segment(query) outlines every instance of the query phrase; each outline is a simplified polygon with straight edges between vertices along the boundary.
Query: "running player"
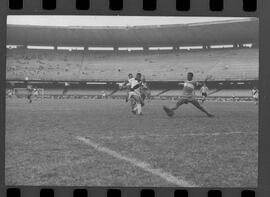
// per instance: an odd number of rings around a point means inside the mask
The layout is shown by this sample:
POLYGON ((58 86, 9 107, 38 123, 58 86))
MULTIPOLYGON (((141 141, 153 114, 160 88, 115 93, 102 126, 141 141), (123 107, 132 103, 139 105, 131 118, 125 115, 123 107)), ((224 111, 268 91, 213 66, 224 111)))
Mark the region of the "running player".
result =
POLYGON ((12 89, 8 89, 7 94, 8 98, 12 98, 13 93, 12 89))
POLYGON ((144 102, 142 97, 141 90, 142 82, 141 77, 142 77, 141 73, 137 73, 135 79, 136 80, 133 80, 130 88, 129 97, 132 110, 132 113, 135 114, 142 115, 142 106, 144 106, 144 102))
POLYGON ((67 82, 64 83, 64 88, 62 94, 63 96, 66 95, 67 92, 69 88, 70 84, 67 82))
POLYGON ((207 88, 206 83, 204 83, 200 90, 202 97, 202 102, 203 104, 206 99, 208 91, 208 86, 207 88))
POLYGON ((137 84, 137 82, 133 76, 134 75, 130 73, 129 75, 128 73, 128 80, 124 82, 124 85, 123 83, 122 88, 127 88, 126 102, 128 102, 129 98, 129 94, 131 86, 135 84, 136 82, 137 84))
POLYGON ((252 96, 254 101, 257 106, 258 103, 259 91, 256 87, 252 87, 254 88, 250 91, 252 91, 252 96))
POLYGON ((105 91, 102 91, 101 94, 101 98, 103 99, 107 98, 107 95, 105 91))
POLYGON ((38 96, 39 92, 37 88, 34 88, 33 91, 33 97, 36 101, 38 98, 38 96))
POLYGON ((33 91, 32 85, 27 85, 26 89, 27 91, 27 95, 28 103, 32 103, 32 99, 33 91))
POLYGON ((193 76, 194 76, 192 72, 189 72, 187 75, 187 79, 184 83, 182 98, 176 103, 175 107, 171 108, 167 108, 166 106, 163 106, 163 108, 167 115, 171 117, 172 116, 174 115, 174 111, 179 108, 182 104, 186 104, 191 103, 201 111, 205 113, 208 117, 214 117, 214 115, 213 115, 208 112, 200 105, 198 101, 195 97, 195 92, 194 90, 196 85, 198 85, 198 82, 193 81, 193 76))
POLYGON ((138 111, 138 114, 141 114, 141 109, 137 110, 137 100, 139 103, 140 94, 140 90, 139 92, 140 85, 138 79, 135 79, 131 73, 128 76, 128 80, 123 83, 120 87, 120 89, 126 88, 128 89, 126 98, 126 102, 130 101, 130 103, 132 110, 131 110, 133 114, 136 114, 138 111))
POLYGON ((147 97, 150 101, 151 97, 151 92, 146 81, 146 80, 145 76, 142 76, 141 79, 141 96, 143 100, 144 101, 147 97))

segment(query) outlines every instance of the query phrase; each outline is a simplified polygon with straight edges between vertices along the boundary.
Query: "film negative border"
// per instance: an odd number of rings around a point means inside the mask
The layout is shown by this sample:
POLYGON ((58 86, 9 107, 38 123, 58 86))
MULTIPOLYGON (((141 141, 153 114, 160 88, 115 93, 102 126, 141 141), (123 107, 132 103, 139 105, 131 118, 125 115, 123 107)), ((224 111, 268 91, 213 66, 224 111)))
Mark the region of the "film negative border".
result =
MULTIPOLYGON (((1 81, 1 100, 0 104, 1 118, 0 149, 1 151, 0 196, 6 196, 23 197, 28 196, 32 197, 45 196, 47 197, 56 196, 127 196, 133 197, 142 196, 170 196, 193 197, 197 196, 234 197, 254 197, 252 196, 264 197, 269 196, 270 192, 269 186, 270 182, 269 170, 270 162, 265 156, 269 155, 270 146, 268 142, 270 125, 269 119, 270 115, 269 111, 270 103, 269 82, 270 71, 269 67, 270 57, 268 54, 270 50, 269 42, 270 28, 270 15, 269 17, 270 2, 266 0, 255 1, 251 0, 224 0, 220 3, 213 6, 209 0, 156 0, 155 10, 150 5, 150 10, 144 8, 142 0, 137 1, 131 0, 127 0, 119 1, 115 4, 108 0, 99 0, 81 1, 85 3, 79 3, 75 0, 70 0, 68 4, 66 0, 57 0, 55 4, 55 9, 43 9, 43 4, 42 0, 0 0, 0 22, 3 29, 6 27, 6 16, 10 14, 69 14, 74 15, 78 14, 87 15, 115 15, 119 14, 124 15, 145 15, 176 16, 237 16, 260 17, 260 87, 263 97, 260 98, 259 145, 259 179, 258 188, 193 188, 189 189, 181 188, 123 188, 89 187, 85 188, 71 187, 41 187, 7 186, 4 185, 4 141, 5 135, 4 131, 5 127, 5 94, 4 90, 5 84, 5 66, 2 66, 0 71, 1 81), (183 5, 178 2, 185 2, 183 5), (13 4, 12 1, 17 3, 13 4)), ((6 31, 0 31, 1 55, 0 64, 5 65, 5 45, 6 31)))
MULTIPOLYGON (((209 9, 212 11, 223 11, 224 5, 228 1, 220 0, 209 0, 209 9)), ((244 11, 249 12, 253 12, 257 10, 257 0, 242 0, 243 6, 242 6, 244 11)), ((192 0, 175 0, 175 5, 177 10, 180 11, 189 11, 190 9, 190 5, 192 0)), ((157 8, 157 4, 160 2, 157 0, 142 0, 143 4, 142 9, 146 11, 155 11, 157 8)), ((75 6, 77 10, 89 10, 92 0, 76 0, 75 2, 75 6)), ((118 10, 118 11, 123 9, 124 0, 108 0, 109 8, 111 10, 118 10)), ((46 10, 53 10, 57 9, 57 0, 42 0, 42 8, 46 10)), ((26 0, 9 0, 9 9, 15 10, 19 10, 24 8, 24 1, 26 0)))
POLYGON ((56 11, 60 14, 67 14, 71 11, 80 14, 99 14, 104 15, 113 14, 136 15, 183 15, 190 16, 195 14, 203 16, 208 15, 214 15, 225 16, 227 13, 231 16, 255 16, 258 12, 258 0, 200 0, 202 1, 194 0, 140 0, 136 1, 132 0, 72 0, 68 3, 64 0, 41 0, 37 1, 25 0, 3 0, 6 8, 10 14, 14 14, 19 11, 33 11, 34 8, 35 13, 44 14, 50 14, 54 11, 56 11))
MULTIPOLYGON (((45 188, 38 189, 36 188, 31 191, 23 191, 26 189, 12 188, 8 188, 6 191, 6 197, 21 197, 28 196, 51 197, 63 196, 78 197, 89 197, 93 196, 110 197, 123 197, 127 196, 134 197, 132 196, 143 197, 155 197, 160 196, 183 197, 187 197, 198 196, 200 195, 196 195, 195 192, 189 189, 167 189, 163 188, 147 189, 148 188, 142 189, 137 188, 135 189, 120 188, 106 189, 95 188, 89 189, 65 189, 64 196, 61 189, 45 188)), ((253 190, 238 190, 233 192, 229 189, 222 190, 220 189, 216 189, 210 190, 204 189, 205 191, 200 196, 211 197, 222 197, 226 196, 239 197, 255 197, 257 193, 253 190)))

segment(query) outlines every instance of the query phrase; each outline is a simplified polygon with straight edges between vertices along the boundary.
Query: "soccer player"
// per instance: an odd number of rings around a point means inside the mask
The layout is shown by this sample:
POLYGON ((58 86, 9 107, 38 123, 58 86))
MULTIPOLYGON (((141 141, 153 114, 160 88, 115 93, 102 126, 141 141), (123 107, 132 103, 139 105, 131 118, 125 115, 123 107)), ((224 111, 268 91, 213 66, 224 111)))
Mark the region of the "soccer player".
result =
POLYGON ((102 99, 105 99, 107 95, 105 91, 102 91, 101 94, 102 99))
POLYGON ((32 98, 33 90, 32 85, 27 85, 26 89, 27 91, 27 95, 28 103, 32 103, 32 98))
POLYGON ((137 82, 133 76, 133 74, 129 73, 128 76, 128 80, 124 82, 125 83, 121 86, 124 88, 127 88, 126 102, 128 102, 129 98, 129 94, 131 86, 135 86, 133 85, 137 83, 137 82))
POLYGON ((143 100, 141 96, 141 87, 142 83, 141 78, 142 77, 141 73, 137 73, 135 78, 136 79, 132 81, 130 88, 129 97, 132 110, 132 113, 135 114, 142 115, 142 106, 144 106, 144 104, 143 100))
POLYGON ((12 98, 13 93, 12 89, 8 89, 7 94, 8 98, 12 98))
POLYGON ((128 76, 128 80, 123 83, 124 84, 120 86, 120 89, 126 88, 128 89, 126 98, 126 102, 130 101, 130 104, 132 109, 132 113, 135 114, 136 114, 138 110, 139 112, 137 113, 141 113, 141 109, 137 110, 137 104, 136 99, 138 102, 140 95, 138 89, 140 87, 139 82, 138 80, 134 78, 132 74, 130 73, 128 76))
POLYGON ((195 90, 194 92, 195 86, 199 83, 194 81, 193 80, 193 76, 194 76, 192 72, 189 72, 187 75, 187 79, 184 83, 182 98, 176 103, 175 107, 171 108, 167 108, 166 106, 163 106, 163 108, 167 115, 171 117, 172 116, 174 115, 174 111, 178 109, 181 105, 190 103, 192 104, 201 111, 205 113, 208 117, 213 117, 215 116, 205 110, 199 103, 197 99, 195 97, 195 90))
POLYGON ((64 88, 62 94, 63 96, 66 95, 67 92, 70 85, 68 82, 65 82, 64 84, 64 88))
POLYGON ((143 100, 144 101, 147 97, 150 101, 151 97, 151 92, 146 81, 146 80, 145 76, 142 76, 141 79, 141 96, 143 100))
POLYGON ((200 91, 202 95, 202 102, 203 104, 206 99, 208 91, 208 86, 207 88, 206 83, 204 83, 200 90, 200 91))
POLYGON ((258 103, 259 91, 256 87, 252 87, 254 88, 250 91, 252 91, 252 96, 254 101, 257 106, 258 103))
POLYGON ((38 99, 38 95, 39 93, 38 89, 34 88, 33 91, 33 96, 35 99, 36 101, 38 99))

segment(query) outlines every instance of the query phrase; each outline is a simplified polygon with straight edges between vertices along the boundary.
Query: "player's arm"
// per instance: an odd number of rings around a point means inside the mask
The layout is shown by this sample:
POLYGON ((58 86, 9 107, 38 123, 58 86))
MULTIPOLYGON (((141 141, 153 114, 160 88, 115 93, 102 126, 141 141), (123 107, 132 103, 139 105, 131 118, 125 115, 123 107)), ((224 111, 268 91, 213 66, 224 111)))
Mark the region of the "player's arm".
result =
POLYGON ((129 81, 126 80, 124 83, 119 86, 121 88, 119 89, 123 89, 126 88, 129 84, 130 86, 129 81))
POLYGON ((182 81, 178 83, 178 86, 184 86, 184 82, 182 81))
POLYGON ((206 84, 207 81, 213 77, 210 75, 208 75, 203 82, 196 82, 197 84, 196 85, 198 86, 206 84))
POLYGON ((255 93, 253 92, 255 91, 251 90, 251 96, 253 97, 255 93))

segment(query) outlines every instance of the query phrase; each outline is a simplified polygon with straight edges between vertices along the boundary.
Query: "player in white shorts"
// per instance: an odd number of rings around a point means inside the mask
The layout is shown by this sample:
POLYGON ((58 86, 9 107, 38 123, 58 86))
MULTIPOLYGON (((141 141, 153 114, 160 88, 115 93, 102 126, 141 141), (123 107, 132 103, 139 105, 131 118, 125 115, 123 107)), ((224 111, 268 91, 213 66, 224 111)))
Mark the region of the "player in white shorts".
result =
POLYGON ((258 104, 259 91, 255 86, 252 90, 252 96, 256 105, 258 104))
POLYGON ((137 114, 141 115, 142 113, 142 108, 141 110, 142 104, 142 102, 140 89, 141 85, 140 79, 140 75, 139 72, 136 76, 136 78, 134 78, 132 74, 129 74, 128 77, 129 77, 127 81, 123 84, 121 88, 128 88, 128 90, 126 98, 126 102, 130 101, 131 109, 132 107, 132 112, 133 114, 137 114))
POLYGON ((33 89, 32 85, 27 85, 26 89, 27 91, 27 95, 28 103, 32 103, 33 89))
POLYGON ((193 73, 191 72, 190 71, 187 75, 187 79, 184 83, 182 98, 179 99, 175 106, 176 107, 170 108, 165 107, 167 106, 163 106, 163 108, 167 115, 171 117, 172 116, 174 115, 174 111, 178 109, 182 104, 186 104, 190 103, 192 104, 201 111, 205 113, 208 117, 214 117, 214 115, 213 115, 208 112, 200 105, 198 101, 195 97, 195 92, 194 90, 196 85, 198 85, 198 82, 194 82, 193 79, 193 73))
POLYGON ((36 101, 38 97, 38 92, 39 94, 38 89, 34 88, 33 91, 33 97, 36 101))
POLYGON ((138 81, 134 79, 136 78, 133 77, 133 74, 129 73, 131 74, 128 74, 128 80, 123 83, 120 88, 120 89, 127 88, 126 102, 128 102, 130 97, 130 91, 131 87, 133 87, 138 84, 138 81))
POLYGON ((13 93, 12 89, 8 89, 7 94, 8 98, 12 98, 13 93))
POLYGON ((203 104, 206 99, 208 91, 208 86, 207 88, 206 83, 204 83, 200 90, 200 91, 202 95, 202 102, 203 104))

